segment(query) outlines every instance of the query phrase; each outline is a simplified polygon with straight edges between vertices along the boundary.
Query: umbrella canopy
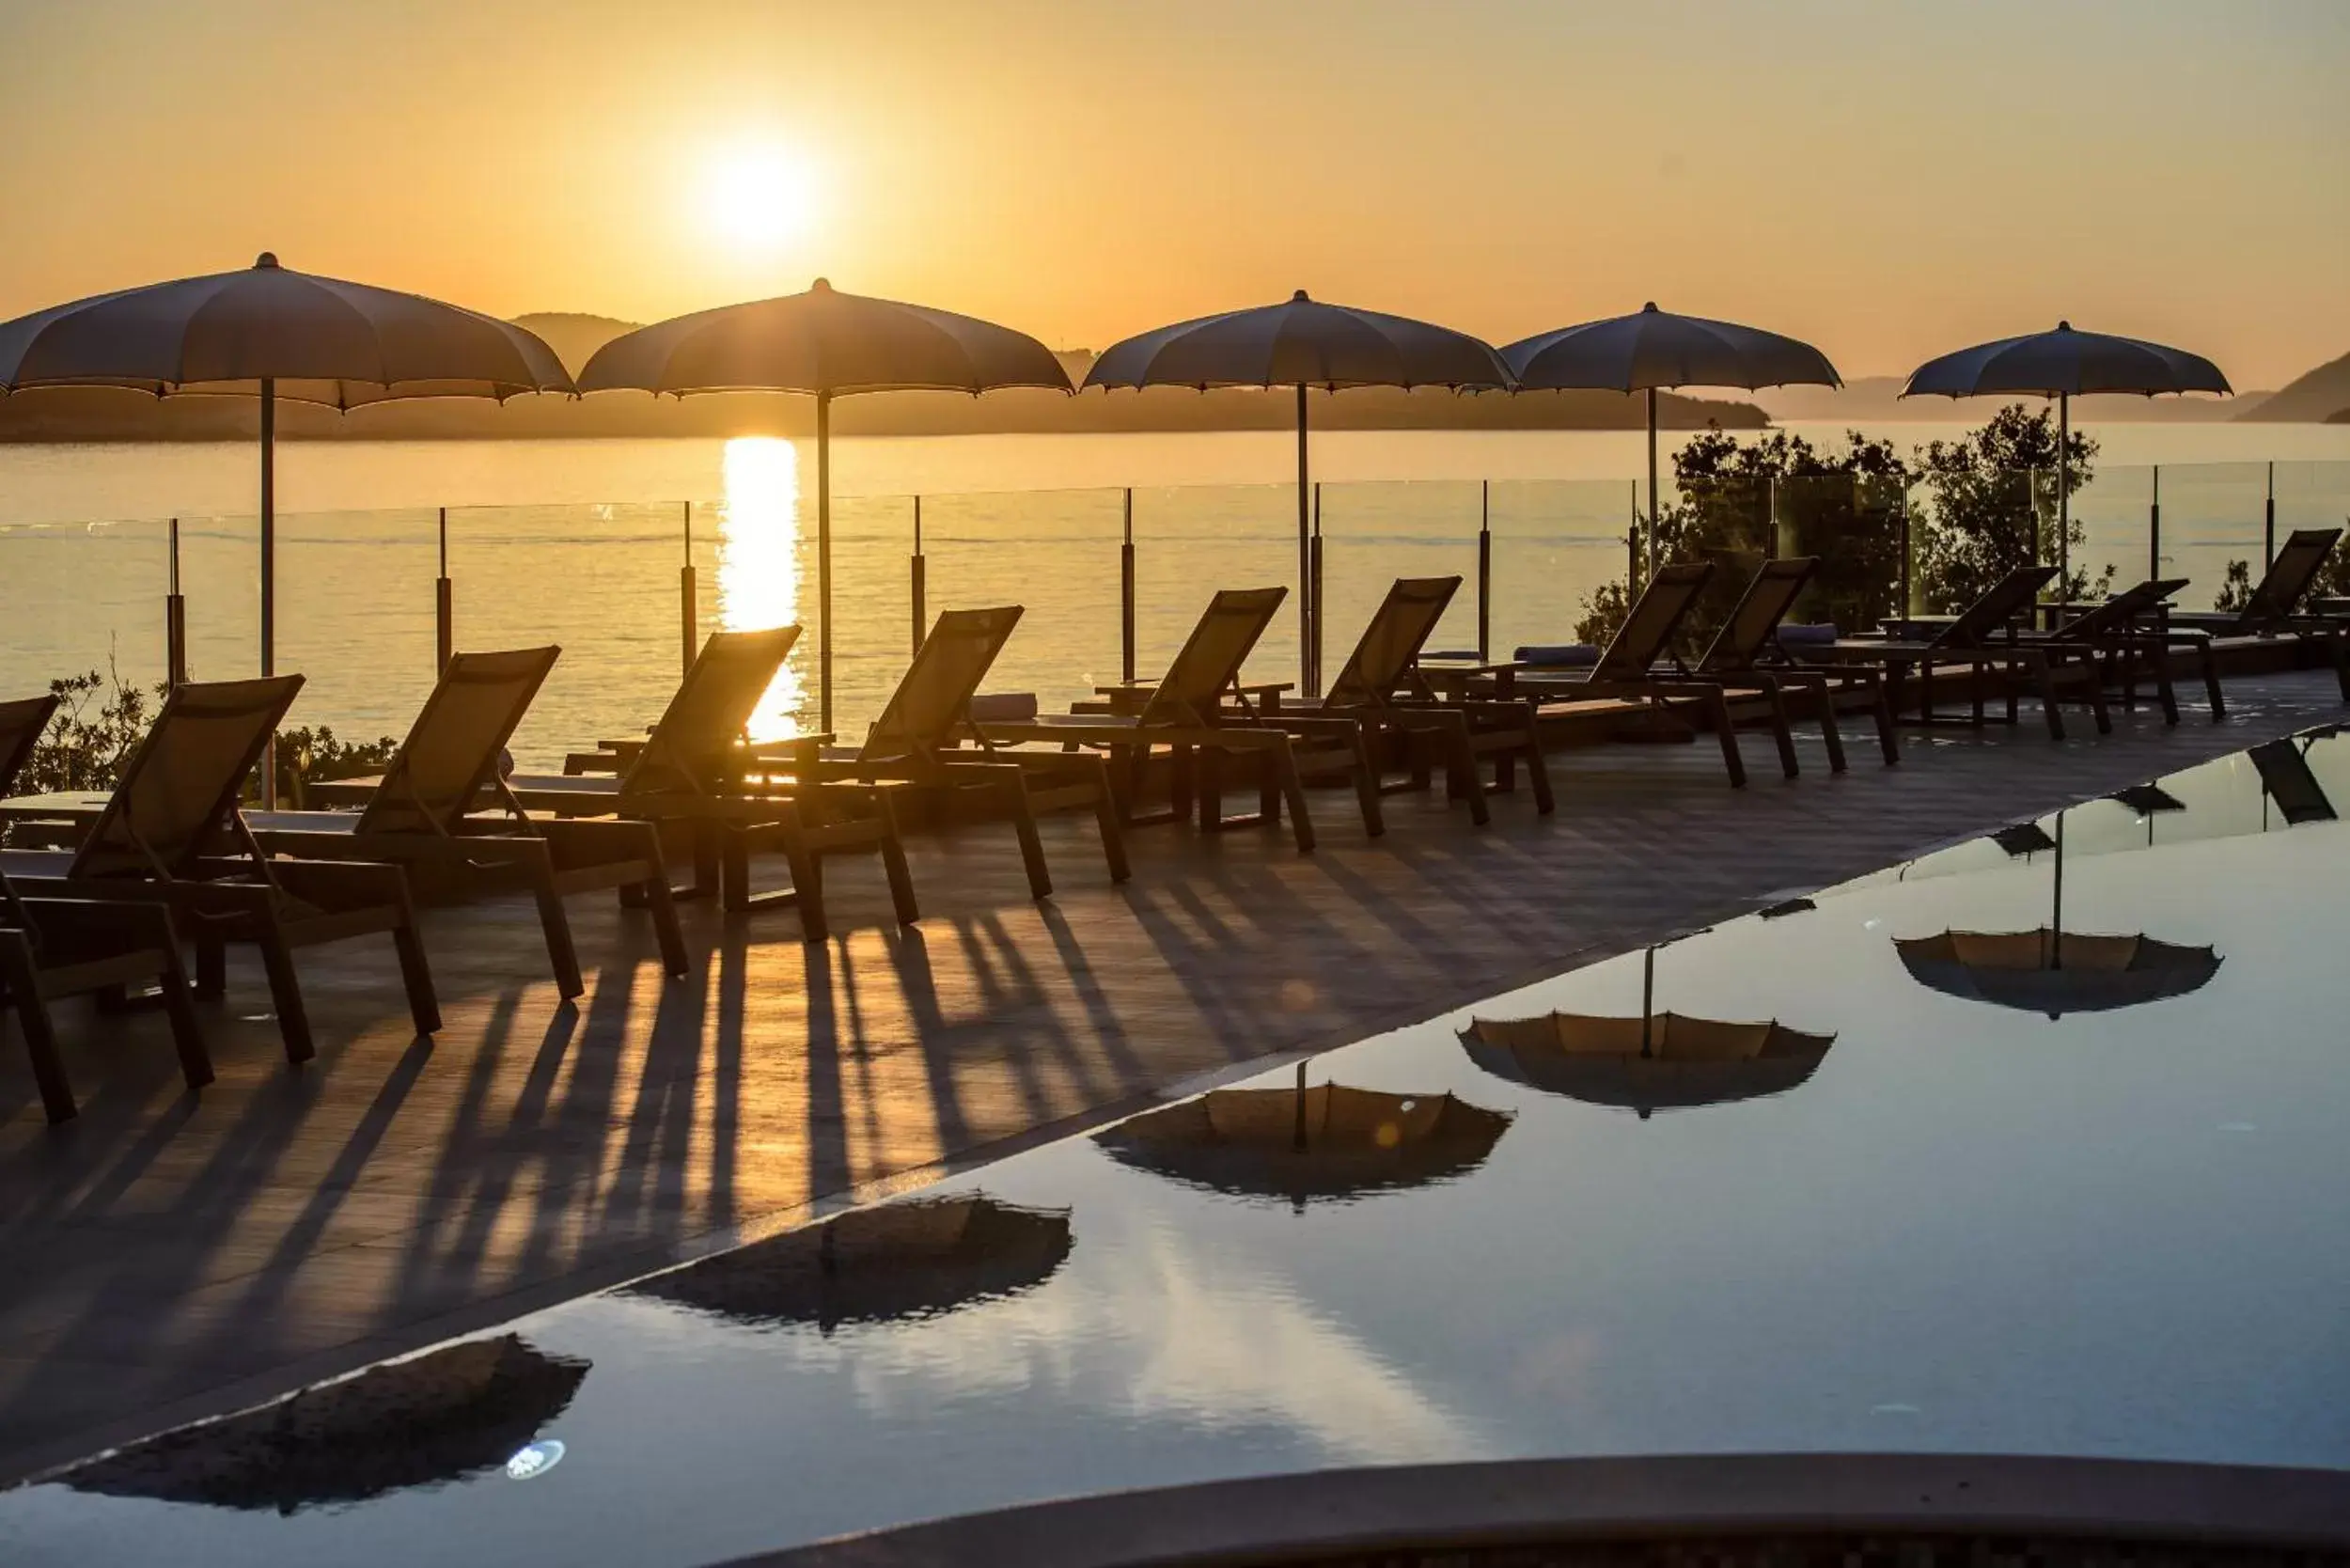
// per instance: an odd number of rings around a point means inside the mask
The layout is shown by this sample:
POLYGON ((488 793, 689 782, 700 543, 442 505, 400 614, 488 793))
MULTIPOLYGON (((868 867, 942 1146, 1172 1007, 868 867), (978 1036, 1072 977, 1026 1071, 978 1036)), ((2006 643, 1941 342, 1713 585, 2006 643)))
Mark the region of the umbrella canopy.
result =
POLYGON ((1656 390, 1692 385, 1756 388, 1788 384, 1842 385, 1840 375, 1824 353, 1802 340, 1739 324, 1664 312, 1651 301, 1639 312, 1539 334, 1505 346, 1500 353, 1521 390, 1598 389, 1646 393, 1651 517, 1647 569, 1653 574, 1656 566, 1654 520, 1659 506, 1656 390))
MULTIPOLYGON (((264 252, 250 269, 166 282, 95 296, 0 323, 0 392, 63 387, 114 387, 162 396, 180 394, 247 395, 260 399, 260 670, 274 674, 274 404, 282 399, 344 409, 394 399, 455 396, 504 399, 523 392, 574 390, 558 358, 544 342, 522 327, 430 298, 292 271, 264 252)), ((274 792, 275 769, 263 768, 264 796, 274 792)))
POLYGON ((1120 1163, 1211 1190, 1250 1198, 1284 1200, 1301 1209, 1312 1200, 1345 1200, 1457 1177, 1481 1165, 1510 1123, 1510 1116, 1466 1104, 1449 1095, 1394 1094, 1327 1084, 1308 1089, 1301 1080, 1296 1089, 1216 1090, 1130 1120, 1096 1135, 1096 1141, 1120 1163))
POLYGON ((590 1369, 586 1360, 540 1352, 515 1334, 457 1344, 306 1390, 274 1404, 156 1437, 74 1469, 60 1479, 77 1491, 290 1514, 306 1507, 357 1502, 400 1489, 459 1480, 502 1466, 566 1408, 590 1369))
POLYGON ((1508 387, 1513 384, 1508 368, 1491 346, 1469 335, 1417 320, 1313 300, 1301 289, 1285 302, 1181 321, 1121 340, 1102 353, 1085 377, 1084 386, 1137 389, 1148 386, 1294 388, 1296 399, 1302 682, 1308 696, 1318 694, 1312 646, 1320 610, 1313 592, 1310 563, 1310 462, 1307 390, 1317 385, 1327 391, 1367 386, 1508 387))
POLYGON ((677 395, 738 391, 798 392, 817 398, 819 693, 821 728, 832 728, 833 661, 829 469, 829 406, 834 396, 898 390, 952 390, 975 394, 1009 386, 1071 390, 1066 372, 1051 351, 1032 337, 976 318, 924 306, 842 292, 820 277, 806 292, 697 312, 638 329, 606 344, 591 357, 578 380, 582 392, 625 389, 677 395))
POLYGON ((2143 340, 2077 331, 2061 320, 2053 331, 1982 343, 1932 359, 1913 371, 1900 396, 2035 395, 2060 401, 2060 602, 2069 601, 2069 402, 2072 396, 2098 393, 2178 394, 2199 391, 2228 395, 2232 389, 2214 362, 2191 353, 2143 340))
POLYGON ((2067 1012, 2105 1011, 2191 993, 2211 981, 2222 961, 2212 949, 2175 945, 2146 936, 2081 934, 2045 926, 2015 933, 1947 932, 1935 936, 1895 940, 1904 965, 1919 982, 1951 996, 2058 1017, 2067 1012))
POLYGON ((1774 1022, 1724 1022, 1665 1012, 1639 1018, 1554 1012, 1519 1020, 1475 1020, 1460 1038, 1472 1061, 1496 1076, 1590 1103, 1636 1110, 1644 1119, 1655 1110, 1726 1104, 1785 1092, 1810 1080, 1836 1037, 1805 1033, 1774 1022))
POLYGON ((884 1322, 937 1315, 982 1299, 1005 1295, 1040 1284, 1057 1271, 1073 1246, 1068 1214, 1018 1207, 975 1194, 946 1199, 904 1201, 866 1209, 708 1259, 634 1286, 633 1293, 682 1305, 754 1326, 814 1325, 828 1334, 842 1324, 884 1322))

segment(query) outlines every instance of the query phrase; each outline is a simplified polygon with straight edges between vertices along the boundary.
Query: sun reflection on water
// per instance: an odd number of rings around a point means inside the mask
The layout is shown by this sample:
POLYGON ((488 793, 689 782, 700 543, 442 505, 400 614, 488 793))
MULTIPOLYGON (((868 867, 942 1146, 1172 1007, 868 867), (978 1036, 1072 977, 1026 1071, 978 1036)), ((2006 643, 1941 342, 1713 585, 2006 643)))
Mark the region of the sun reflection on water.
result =
MULTIPOLYGON (((744 437, 727 440, 722 456, 723 498, 718 552, 719 618, 726 630, 770 628, 799 619, 799 483, 797 450, 790 440, 768 437, 744 437)), ((753 740, 776 739, 800 731, 806 692, 800 667, 808 645, 804 638, 756 710, 749 728, 753 740)))

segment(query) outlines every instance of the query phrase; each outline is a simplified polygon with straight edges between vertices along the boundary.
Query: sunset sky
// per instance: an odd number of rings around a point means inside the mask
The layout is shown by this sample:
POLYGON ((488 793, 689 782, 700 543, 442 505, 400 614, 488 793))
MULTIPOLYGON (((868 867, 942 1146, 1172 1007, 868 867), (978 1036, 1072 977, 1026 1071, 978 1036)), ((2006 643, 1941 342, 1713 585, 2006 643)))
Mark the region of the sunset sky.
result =
POLYGON ((2350 349, 2350 7, 2338 0, 2032 0, 1574 4, 1552 0, 870 0, 866 5, 624 0, 0 0, 0 318, 136 281, 243 265, 265 246, 294 266, 429 292, 498 313, 577 309, 639 320, 805 287, 809 278, 991 316, 1072 347, 1307 288, 1321 297, 1441 320, 1498 340, 1657 301, 1811 337, 1851 374, 1896 372, 1942 349, 2056 321, 2167 339, 2213 354, 2243 388, 2269 386, 2350 349))

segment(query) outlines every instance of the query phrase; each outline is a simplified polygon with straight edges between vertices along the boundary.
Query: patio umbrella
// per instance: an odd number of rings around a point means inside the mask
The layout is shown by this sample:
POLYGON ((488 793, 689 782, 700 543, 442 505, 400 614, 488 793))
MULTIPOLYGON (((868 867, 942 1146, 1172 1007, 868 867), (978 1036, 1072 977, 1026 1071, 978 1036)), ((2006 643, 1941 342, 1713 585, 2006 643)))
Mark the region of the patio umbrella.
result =
POLYGON ((502 1467, 566 1409, 591 1368, 587 1360, 539 1351, 516 1334, 465 1341, 299 1392, 274 1404, 156 1437, 73 1469, 59 1478, 75 1491, 292 1514, 304 1508, 357 1502, 399 1490, 465 1479, 502 1467))
POLYGON ((1310 557, 1310 465, 1308 390, 1371 386, 1508 387, 1512 383, 1508 368, 1491 347, 1477 337, 1420 321, 1311 300, 1302 289, 1285 302, 1176 322, 1115 343, 1095 359, 1083 385, 1137 389, 1152 386, 1295 388, 1296 402, 1302 684, 1308 696, 1318 695, 1312 647, 1320 605, 1313 601, 1310 557))
POLYGON ((1900 396, 2035 395, 2060 401, 2060 484, 2059 488, 2060 603, 2069 603, 2069 404, 2071 396, 2099 393, 2132 393, 2149 396, 2203 391, 2225 395, 2232 392, 2225 377, 2212 361, 2184 351, 2147 341, 2077 331, 2061 320, 2053 331, 1983 343, 1933 359, 1913 371, 1900 396))
POLYGON ((1653 576, 1657 564, 1655 522, 1659 508, 1656 391, 1685 386, 1756 388, 1788 384, 1842 385, 1837 370, 1821 351, 1800 340, 1748 326, 1664 312, 1650 301, 1640 312, 1540 334, 1505 346, 1500 353, 1521 390, 1598 389, 1645 393, 1651 517, 1645 570, 1653 576))
POLYGON ((1286 1201, 1301 1211, 1313 1200, 1342 1201, 1458 1177, 1480 1165, 1512 1121, 1508 1115, 1475 1106, 1448 1094, 1398 1094, 1327 1084, 1308 1089, 1301 1062, 1293 1090, 1218 1090, 1137 1117, 1095 1135, 1095 1141, 1120 1163, 1206 1189, 1248 1198, 1286 1201))
POLYGON ((1066 372, 1051 351, 1034 337, 984 321, 939 309, 841 292, 821 277, 805 292, 696 312, 641 328, 607 343, 591 357, 578 379, 582 392, 627 388, 678 396, 731 391, 793 392, 815 396, 817 405, 819 699, 821 729, 833 728, 833 639, 831 635, 830 403, 836 396, 898 390, 948 390, 979 393, 1010 386, 1071 390, 1066 372))
POLYGON ((1642 1013, 1632 1018, 1556 1011, 1512 1020, 1474 1019, 1459 1039, 1473 1062, 1496 1076, 1592 1104, 1634 1110, 1645 1121, 1653 1111, 1733 1103, 1785 1092, 1808 1081, 1834 1043, 1835 1036, 1805 1033, 1776 1022, 1728 1022, 1653 1011, 1655 948, 1649 949, 1644 959, 1642 1013))
MULTIPOLYGON (((151 394, 253 395, 259 399, 260 672, 274 674, 274 405, 282 400, 346 409, 392 399, 453 396, 504 399, 523 392, 574 390, 558 358, 539 337, 519 326, 430 298, 292 271, 264 252, 249 269, 159 283, 87 298, 0 323, 0 393, 63 387, 113 387, 151 394)), ((263 768, 264 793, 274 792, 274 767, 263 768)))
POLYGON ((2053 839, 2052 906, 2049 923, 2027 931, 1995 933, 1949 931, 1930 936, 1894 939, 1904 967, 1921 984, 1951 996, 2060 1017, 2067 1012, 2106 1011, 2186 994, 2209 982, 2223 962, 2212 948, 2171 944, 2142 934, 2101 934, 2071 932, 2064 928, 2062 902, 2066 814, 2059 812, 2053 839))
POLYGON ((1006 1295, 1039 1285, 1056 1272, 1073 1246, 1068 1214, 1015 1206, 975 1194, 945 1199, 903 1201, 860 1210, 705 1260, 633 1286, 633 1294, 680 1304, 753 1326, 813 1325, 828 1335, 842 1324, 885 1322, 937 1315, 979 1300, 1006 1295))

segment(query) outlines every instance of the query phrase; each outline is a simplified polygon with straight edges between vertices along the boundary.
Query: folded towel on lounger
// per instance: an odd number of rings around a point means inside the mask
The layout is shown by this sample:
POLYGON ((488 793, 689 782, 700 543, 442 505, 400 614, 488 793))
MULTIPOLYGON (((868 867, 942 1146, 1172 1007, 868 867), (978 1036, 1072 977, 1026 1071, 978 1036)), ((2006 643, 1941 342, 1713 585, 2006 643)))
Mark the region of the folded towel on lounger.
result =
POLYGON ((972 720, 979 722, 1018 722, 1035 718, 1039 712, 1039 700, 1034 693, 991 693, 974 695, 969 704, 972 720))
POLYGON ((1518 663, 1534 667, 1583 667, 1596 665, 1602 650, 1591 644, 1573 644, 1569 645, 1533 645, 1520 646, 1514 651, 1513 657, 1518 663))

